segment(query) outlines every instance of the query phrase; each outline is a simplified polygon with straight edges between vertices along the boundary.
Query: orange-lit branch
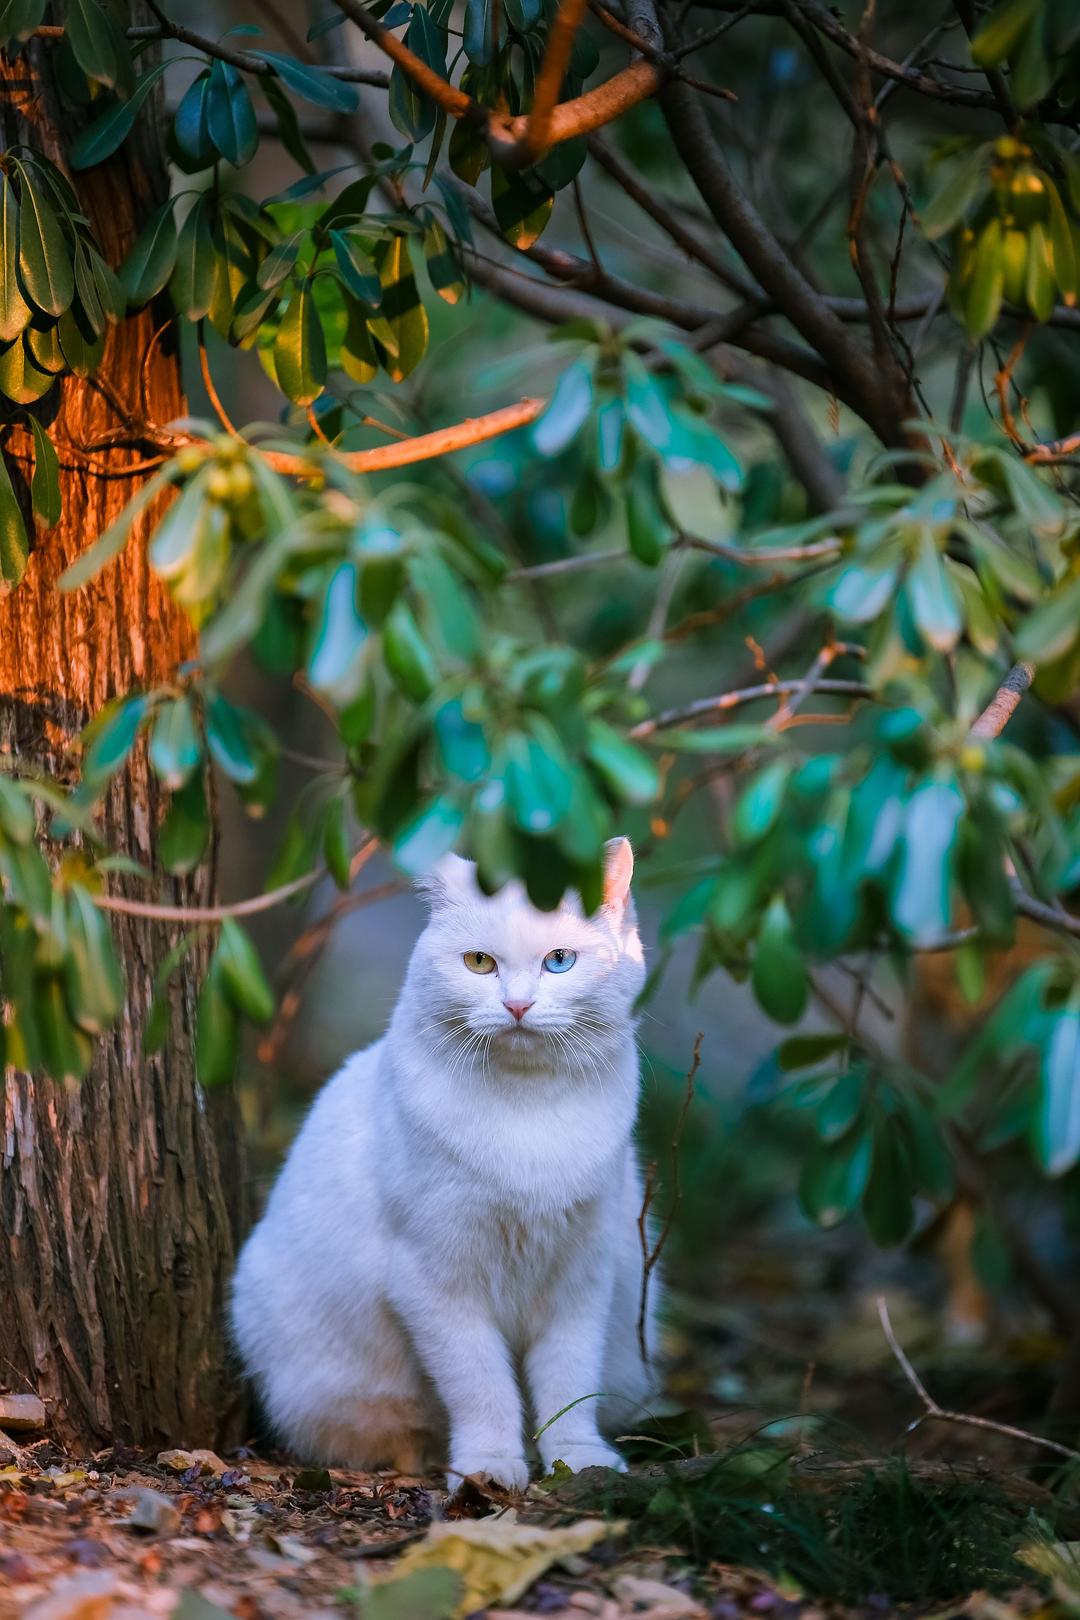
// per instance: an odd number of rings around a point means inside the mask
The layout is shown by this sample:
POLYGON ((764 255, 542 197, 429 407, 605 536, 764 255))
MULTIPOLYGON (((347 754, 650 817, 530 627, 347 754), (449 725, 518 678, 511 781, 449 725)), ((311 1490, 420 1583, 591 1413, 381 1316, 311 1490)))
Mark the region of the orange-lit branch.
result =
POLYGON ((536 78, 532 107, 527 117, 525 129, 518 143, 520 157, 524 165, 534 162, 548 149, 551 121, 568 68, 576 36, 581 26, 587 6, 587 0, 561 0, 549 32, 540 68, 536 78))
MULTIPOLYGON (((526 398, 515 404, 426 434, 366 450, 339 455, 338 459, 356 473, 368 473, 393 469, 431 459, 489 440, 533 422, 546 406, 546 399, 526 398)), ((269 451, 263 453, 266 463, 275 471, 288 476, 309 476, 314 468, 312 460, 303 456, 269 451)))
POLYGON ((601 86, 567 102, 555 102, 584 9, 584 0, 564 0, 554 24, 538 84, 533 113, 513 117, 483 108, 469 96, 440 76, 370 13, 360 0, 335 0, 340 9, 445 112, 456 119, 468 119, 486 128, 489 145, 502 162, 516 157, 528 162, 549 148, 602 127, 657 91, 662 81, 662 70, 653 62, 639 59, 601 86))
MULTIPOLYGON (((652 61, 638 60, 601 85, 572 100, 558 104, 552 110, 546 136, 547 148, 602 128, 642 101, 656 93, 662 83, 662 72, 652 61)), ((495 151, 504 143, 516 145, 528 136, 529 115, 505 119, 492 115, 489 121, 489 139, 495 151)))
POLYGON ((397 65, 441 108, 451 116, 460 119, 470 115, 482 119, 484 114, 471 97, 444 79, 377 19, 359 0, 335 0, 338 6, 353 23, 397 65))

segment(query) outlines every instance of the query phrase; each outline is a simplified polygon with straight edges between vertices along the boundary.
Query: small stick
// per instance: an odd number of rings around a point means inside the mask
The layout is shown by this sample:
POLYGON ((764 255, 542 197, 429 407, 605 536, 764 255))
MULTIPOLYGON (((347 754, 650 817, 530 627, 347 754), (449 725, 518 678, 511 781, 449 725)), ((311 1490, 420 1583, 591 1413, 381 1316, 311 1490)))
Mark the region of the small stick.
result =
POLYGON ((0 1428, 0 1455, 9 1456, 19 1469, 26 1469, 34 1466, 32 1458, 29 1453, 15 1443, 4 1431, 0 1428))
POLYGON ((958 1425, 980 1428, 1047 1449, 1070 1461, 1080 1462, 1080 1453, 1059 1443, 1019 1428, 975 1415, 962 1413, 942 1408, 929 1393, 895 1335, 884 1295, 877 1297, 878 1314, 886 1340, 903 1373, 924 1406, 924 1412, 909 1425, 905 1433, 910 1434, 927 1419, 958 1425))
POLYGON ((655 1244, 650 1246, 647 1228, 647 1220, 656 1188, 656 1161, 647 1166, 642 1204, 637 1223, 642 1254, 642 1275, 637 1328, 638 1346, 643 1364, 648 1365, 649 1360, 646 1337, 647 1304, 650 1279, 669 1237, 682 1196, 680 1168, 680 1151, 682 1135, 695 1093, 695 1080, 700 1067, 703 1032, 699 1031, 695 1039, 690 1067, 686 1077, 684 1097, 671 1140, 672 1170, 672 1199, 655 1244))

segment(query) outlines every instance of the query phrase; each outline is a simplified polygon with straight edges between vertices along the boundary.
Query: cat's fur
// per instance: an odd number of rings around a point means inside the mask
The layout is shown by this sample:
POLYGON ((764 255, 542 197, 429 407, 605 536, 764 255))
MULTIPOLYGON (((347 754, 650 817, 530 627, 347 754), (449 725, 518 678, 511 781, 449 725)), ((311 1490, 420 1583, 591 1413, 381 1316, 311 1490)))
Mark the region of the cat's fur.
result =
POLYGON ((448 1465, 450 1477, 482 1474, 510 1488, 528 1479, 525 1434, 548 1423, 537 1441, 542 1463, 622 1465, 599 1431, 640 1423, 652 1381, 639 1353, 637 1326, 642 1267, 637 1224, 643 1193, 632 1142, 639 1079, 632 1008, 645 974, 629 887, 634 860, 625 839, 608 848, 605 903, 590 919, 572 897, 552 914, 534 910, 516 884, 487 899, 476 885, 471 863, 448 856, 430 883, 431 917, 414 950, 389 1029, 383 1038, 351 1059, 318 1097, 238 1264, 232 1302, 234 1337, 280 1437, 308 1458, 355 1467, 448 1465), (544 956, 558 946, 578 953, 574 967, 559 975, 542 968, 544 956), (462 960, 472 950, 494 956, 498 971, 478 976, 462 960), (503 1003, 532 1002, 519 1023, 503 1003))

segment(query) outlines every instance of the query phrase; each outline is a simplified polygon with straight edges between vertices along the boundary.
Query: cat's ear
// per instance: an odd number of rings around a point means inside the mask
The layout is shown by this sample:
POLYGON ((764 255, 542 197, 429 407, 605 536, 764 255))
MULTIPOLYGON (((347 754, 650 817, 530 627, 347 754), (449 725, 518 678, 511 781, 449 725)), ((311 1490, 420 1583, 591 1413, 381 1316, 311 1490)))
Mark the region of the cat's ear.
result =
POLYGON ((453 853, 443 856, 428 873, 416 879, 414 886, 434 909, 470 892, 475 888, 475 864, 453 853))
POLYGON ((634 866, 634 859, 631 844, 626 837, 608 840, 605 845, 605 867, 603 901, 604 907, 620 911, 625 908, 628 901, 634 866))

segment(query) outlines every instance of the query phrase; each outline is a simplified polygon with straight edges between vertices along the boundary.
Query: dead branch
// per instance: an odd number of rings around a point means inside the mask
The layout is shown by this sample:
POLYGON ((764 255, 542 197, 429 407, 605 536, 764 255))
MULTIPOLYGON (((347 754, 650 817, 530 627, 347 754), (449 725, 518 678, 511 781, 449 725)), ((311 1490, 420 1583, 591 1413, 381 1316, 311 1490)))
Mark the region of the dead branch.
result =
POLYGON ((650 1244, 647 1221, 655 1192, 657 1166, 655 1160, 647 1167, 642 1204, 637 1223, 642 1255, 642 1271, 637 1330, 639 1352, 643 1363, 647 1365, 649 1360, 646 1331, 649 1286, 651 1278, 669 1237, 682 1196, 680 1157, 681 1140, 695 1092, 695 1080, 700 1067, 703 1032, 699 1031, 695 1039, 690 1066, 686 1077, 684 1098, 675 1123, 670 1148, 671 1155, 672 1193, 668 1209, 655 1243, 650 1244))
POLYGON ((892 1326, 885 1296, 878 1296, 877 1303, 878 1314, 887 1343, 902 1371, 924 1407, 924 1412, 907 1427, 904 1434, 910 1434, 924 1422, 930 1420, 977 1428, 995 1433, 1049 1450, 1069 1461, 1080 1462, 1080 1453, 1057 1442, 1013 1426, 972 1414, 961 1413, 941 1407, 929 1393, 897 1339, 892 1326))
MULTIPOLYGON (((633 727, 628 734, 631 739, 638 741, 651 737, 658 731, 699 718, 707 714, 722 713, 745 703, 803 691, 805 677, 766 682, 694 701, 683 708, 668 710, 633 727)), ((874 697, 873 688, 864 683, 847 679, 819 678, 814 682, 813 690, 824 694, 860 698, 874 697)))

